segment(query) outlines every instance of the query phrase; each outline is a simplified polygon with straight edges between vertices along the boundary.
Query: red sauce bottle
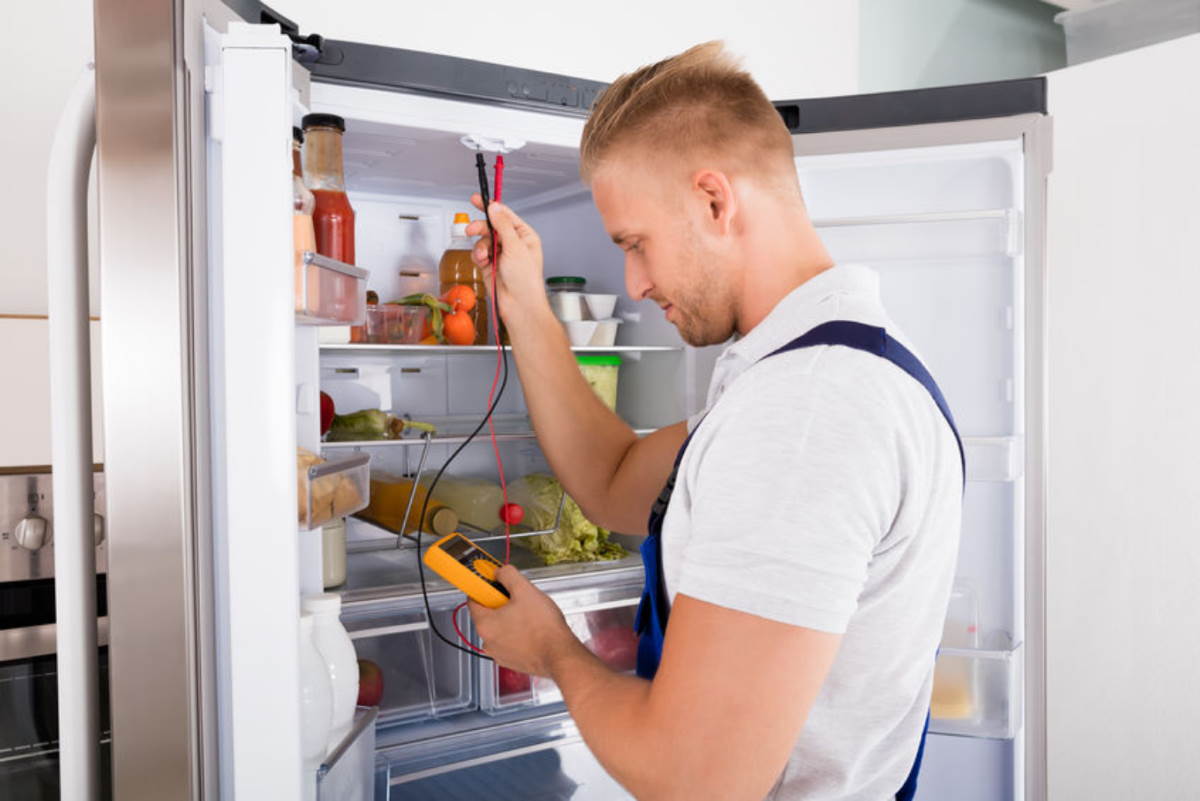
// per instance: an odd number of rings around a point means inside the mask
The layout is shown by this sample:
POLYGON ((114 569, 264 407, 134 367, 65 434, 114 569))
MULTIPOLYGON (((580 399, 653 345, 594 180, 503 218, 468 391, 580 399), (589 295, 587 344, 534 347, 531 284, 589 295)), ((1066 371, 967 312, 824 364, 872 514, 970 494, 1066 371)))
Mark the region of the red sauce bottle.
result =
POLYGON ((355 216, 346 194, 344 173, 342 136, 345 130, 344 118, 331 114, 309 114, 304 117, 305 149, 305 180, 315 199, 313 218, 318 253, 349 264, 355 263, 355 216))

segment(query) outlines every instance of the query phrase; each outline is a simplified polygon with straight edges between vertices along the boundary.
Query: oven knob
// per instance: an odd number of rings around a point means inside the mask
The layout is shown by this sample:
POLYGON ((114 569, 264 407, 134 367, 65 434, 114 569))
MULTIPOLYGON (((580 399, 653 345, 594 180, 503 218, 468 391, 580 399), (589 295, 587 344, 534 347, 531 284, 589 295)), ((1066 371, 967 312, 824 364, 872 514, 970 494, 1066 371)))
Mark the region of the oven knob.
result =
POLYGON ((99 514, 93 514, 93 527, 94 543, 97 547, 105 540, 105 522, 103 516, 99 514))
POLYGON ((30 551, 38 551, 48 542, 48 520, 36 515, 31 515, 17 522, 15 530, 15 538, 18 545, 30 551))

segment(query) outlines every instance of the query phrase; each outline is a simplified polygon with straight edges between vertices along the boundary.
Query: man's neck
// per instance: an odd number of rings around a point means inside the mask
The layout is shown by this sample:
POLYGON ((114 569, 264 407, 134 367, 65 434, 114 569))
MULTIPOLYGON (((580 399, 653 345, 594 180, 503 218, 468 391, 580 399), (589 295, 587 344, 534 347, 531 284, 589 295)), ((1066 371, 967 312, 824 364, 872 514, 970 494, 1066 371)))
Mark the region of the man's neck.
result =
POLYGON ((745 240, 751 245, 747 248, 737 319, 738 336, 744 336, 767 317, 780 301, 798 287, 834 265, 802 207, 778 210, 769 216, 760 216, 758 226, 745 240))

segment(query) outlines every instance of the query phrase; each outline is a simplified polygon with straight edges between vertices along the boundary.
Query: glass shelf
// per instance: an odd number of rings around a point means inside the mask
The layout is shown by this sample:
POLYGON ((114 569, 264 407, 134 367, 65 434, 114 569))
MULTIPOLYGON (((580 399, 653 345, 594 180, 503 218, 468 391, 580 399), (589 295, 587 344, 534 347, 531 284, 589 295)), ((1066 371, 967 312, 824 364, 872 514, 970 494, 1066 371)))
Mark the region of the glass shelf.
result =
MULTIPOLYGON (((471 345, 467 346, 437 345, 363 344, 342 344, 324 343, 319 346, 322 353, 351 355, 399 353, 408 354, 441 354, 458 353, 479 354, 496 353, 495 345, 471 345)), ((684 346, 634 345, 615 345, 610 347, 588 346, 575 346, 570 349, 576 353, 628 353, 632 354, 653 353, 680 353, 684 351, 684 346)), ((511 346, 505 346, 504 350, 512 352, 511 346)))

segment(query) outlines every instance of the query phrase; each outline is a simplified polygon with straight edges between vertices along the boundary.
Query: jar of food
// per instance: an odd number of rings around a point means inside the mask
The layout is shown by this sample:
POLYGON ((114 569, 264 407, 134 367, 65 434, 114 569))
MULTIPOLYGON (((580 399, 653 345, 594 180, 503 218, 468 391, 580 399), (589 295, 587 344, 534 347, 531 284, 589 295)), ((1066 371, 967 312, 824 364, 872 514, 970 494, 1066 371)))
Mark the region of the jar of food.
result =
POLYGON ((616 412, 619 369, 622 363, 621 357, 614 354, 588 354, 575 356, 586 381, 596 394, 612 410, 616 412))
POLYGON ((440 293, 444 295, 454 286, 461 285, 470 287, 475 296, 475 304, 466 312, 472 320, 475 332, 474 341, 466 344, 487 345, 488 335, 488 292, 483 272, 474 262, 471 256, 475 241, 467 235, 466 230, 470 220, 466 213, 456 213, 453 219, 450 243, 439 263, 440 293))
POLYGON ((547 292, 551 307, 556 317, 564 322, 584 320, 584 305, 583 296, 586 286, 586 279, 578 276, 552 276, 546 279, 547 292))

